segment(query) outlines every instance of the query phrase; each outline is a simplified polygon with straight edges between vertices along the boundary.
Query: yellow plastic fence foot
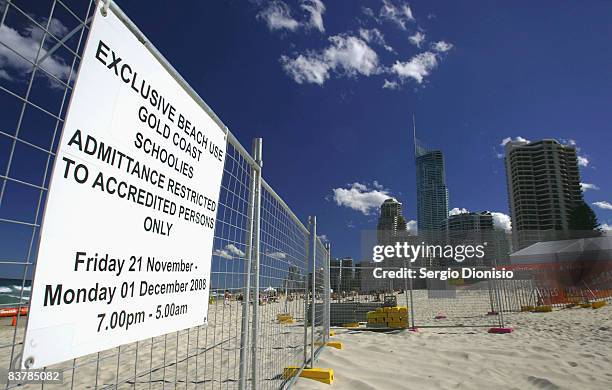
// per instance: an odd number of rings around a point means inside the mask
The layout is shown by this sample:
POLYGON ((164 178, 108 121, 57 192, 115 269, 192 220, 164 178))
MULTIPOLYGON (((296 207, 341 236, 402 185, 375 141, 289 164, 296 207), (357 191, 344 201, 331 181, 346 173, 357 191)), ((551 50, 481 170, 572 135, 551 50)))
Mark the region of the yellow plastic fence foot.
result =
POLYGON ((335 332, 332 330, 330 330, 329 335, 331 337, 335 336, 335 332))
MULTIPOLYGON (((334 380, 334 374, 333 369, 327 368, 304 368, 300 374, 300 377, 311 379, 327 384, 332 384, 334 380)), ((283 378, 286 379, 291 377, 295 375, 299 371, 299 367, 293 366, 289 366, 284 369, 283 374, 283 378)))
POLYGON ((536 312, 551 312, 552 310, 552 306, 550 305, 543 305, 539 306, 536 306, 534 310, 536 312))
POLYGON ((326 346, 334 348, 341 350, 343 349, 343 345, 342 342, 332 341, 330 341, 326 343, 326 346))
POLYGON ((355 322, 351 322, 353 323, 346 323, 342 324, 342 327, 347 328, 354 328, 359 327, 359 323, 355 322))
POLYGON ((606 301, 599 301, 597 302, 592 302, 591 306, 592 306, 593 309, 597 309, 607 305, 606 301))
POLYGON ((324 343, 322 342, 315 342, 315 346, 320 346, 324 345, 330 347, 338 349, 343 349, 343 344, 340 342, 335 341, 331 341, 329 342, 324 343))

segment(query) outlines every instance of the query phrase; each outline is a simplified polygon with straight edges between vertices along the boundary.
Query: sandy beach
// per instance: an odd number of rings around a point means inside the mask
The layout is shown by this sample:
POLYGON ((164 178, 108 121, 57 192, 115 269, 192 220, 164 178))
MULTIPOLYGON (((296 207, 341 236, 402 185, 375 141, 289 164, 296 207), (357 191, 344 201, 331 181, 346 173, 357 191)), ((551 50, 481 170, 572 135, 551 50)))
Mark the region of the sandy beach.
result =
MULTIPOLYGON (((336 334, 331 340, 344 342, 344 349, 324 348, 316 366, 334 368, 336 380, 332 386, 301 378, 295 385, 296 389, 542 389, 612 389, 612 304, 596 310, 578 308, 558 310, 548 313, 505 313, 505 320, 514 330, 512 334, 496 335, 487 333, 488 323, 495 324, 496 316, 486 316, 487 302, 485 290, 455 299, 427 299, 424 291, 414 295, 415 309, 422 321, 442 312, 449 318, 426 323, 451 327, 421 328, 417 333, 401 330, 388 333, 357 332, 345 329, 335 329, 336 334)), ((240 345, 241 303, 235 302, 225 305, 220 302, 210 306, 210 325, 150 339, 69 361, 49 368, 65 370, 63 386, 45 385, 45 389, 73 388, 77 389, 114 388, 116 382, 119 389, 207 388, 238 389, 240 345)), ((276 388, 284 382, 278 374, 288 365, 300 365, 303 353, 303 300, 280 302, 260 306, 262 318, 259 335, 261 373, 261 383, 266 388, 276 388), (296 320, 294 324, 278 324, 276 315, 285 311, 293 312, 296 320)), ((1 366, 7 367, 15 328, 10 325, 10 317, 0 320, 1 366)), ((21 318, 16 339, 17 343, 22 340, 25 321, 21 318)), ((399 304, 404 304, 403 295, 398 295, 399 304)), ((22 388, 40 388, 39 384, 22 388)), ((21 351, 19 344, 14 353, 21 351)))
MULTIPOLYGON (((64 385, 45 384, 44 389, 165 389, 184 388, 191 389, 238 389, 242 311, 242 302, 232 301, 227 304, 219 301, 209 306, 209 324, 164 335, 85 356, 49 367, 64 371, 64 385)), ((292 302, 277 302, 260 306, 261 321, 258 334, 260 384, 266 388, 278 388, 284 381, 280 374, 286 365, 300 365, 303 358, 303 300, 299 299, 292 302), (285 312, 292 313, 296 321, 292 324, 279 324, 275 316, 285 312)), ((0 318, 0 368, 8 367, 14 339, 16 343, 13 362, 18 364, 25 327, 26 318, 20 318, 15 336, 15 327, 11 326, 11 318, 0 318)), ((41 389, 39 384, 20 386, 24 389, 41 389)), ((0 378, 6 378, 6 372, 0 372, 0 378)))
POLYGON ((597 310, 576 308, 559 310, 548 313, 505 313, 506 322, 515 330, 510 334, 488 334, 485 328, 420 328, 419 332, 397 331, 390 333, 357 332, 344 329, 335 329, 336 335, 331 340, 343 342, 344 350, 328 348, 323 351, 316 366, 335 369, 335 381, 331 387, 311 380, 300 379, 294 389, 349 389, 354 390, 377 389, 592 389, 612 389, 612 306, 608 305, 597 310))

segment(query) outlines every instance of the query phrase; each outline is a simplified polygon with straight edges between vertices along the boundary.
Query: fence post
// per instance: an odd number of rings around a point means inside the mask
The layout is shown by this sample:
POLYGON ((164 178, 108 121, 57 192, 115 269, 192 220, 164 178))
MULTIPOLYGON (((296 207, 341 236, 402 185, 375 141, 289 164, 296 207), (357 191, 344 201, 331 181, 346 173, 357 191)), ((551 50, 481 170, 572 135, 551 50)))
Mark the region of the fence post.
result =
POLYGON ((259 284, 260 266, 260 219, 261 197, 261 172, 263 164, 262 157, 262 138, 255 138, 253 141, 253 157, 257 165, 254 171, 253 183, 254 187, 254 203, 252 245, 253 289, 253 320, 252 324, 251 369, 252 389, 258 388, 258 336, 259 314, 259 292, 260 288, 259 284))
POLYGON ((325 268, 325 295, 324 293, 325 300, 325 315, 326 313, 325 322, 325 332, 324 341, 327 342, 330 336, 330 318, 331 314, 330 312, 331 290, 330 272, 331 250, 331 244, 328 242, 326 246, 327 252, 325 268))
POLYGON ((250 175, 251 173, 248 204, 248 222, 247 227, 244 269, 244 282, 242 306, 241 338, 240 345, 239 378, 239 390, 246 390, 247 377, 249 334, 249 322, 251 295, 251 280, 252 258, 254 251, 252 250, 253 242, 255 207, 255 199, 256 187, 255 178, 257 171, 260 167, 250 166, 250 175))
POLYGON ((313 368, 314 363, 315 347, 316 309, 315 305, 316 299, 316 259, 317 245, 316 222, 316 216, 311 216, 309 225, 310 229, 311 247, 311 270, 312 274, 311 291, 311 303, 310 307, 311 313, 311 328, 312 326, 310 337, 311 341, 310 350, 310 367, 313 368))
POLYGON ((311 248, 310 231, 310 224, 309 227, 309 234, 306 238, 305 247, 306 245, 306 254, 304 274, 305 274, 304 279, 304 326, 303 349, 304 353, 303 360, 303 366, 306 367, 308 359, 308 314, 309 280, 308 273, 310 257, 311 248))

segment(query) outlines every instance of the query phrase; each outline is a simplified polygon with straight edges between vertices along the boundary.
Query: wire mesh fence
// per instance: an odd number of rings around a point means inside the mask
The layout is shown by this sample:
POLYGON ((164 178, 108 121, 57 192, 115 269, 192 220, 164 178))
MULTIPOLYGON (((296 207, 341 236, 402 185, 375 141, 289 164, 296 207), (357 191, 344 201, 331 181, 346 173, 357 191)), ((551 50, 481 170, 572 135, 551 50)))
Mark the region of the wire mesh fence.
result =
MULTIPOLYGON (((503 325, 500 315, 499 285, 496 280, 486 278, 465 280, 460 278, 430 278, 423 280, 417 278, 419 268, 412 269, 414 278, 407 277, 411 267, 398 267, 369 263, 358 263, 354 265, 343 259, 334 262, 330 268, 330 279, 333 291, 330 302, 330 324, 334 326, 350 326, 356 323, 368 322, 367 313, 388 306, 403 306, 407 308, 408 316, 406 327, 494 327, 503 325)), ((453 269, 428 267, 427 272, 442 274, 453 269)), ((491 269, 481 267, 482 271, 491 269)))
MULTIPOLYGON (((287 205, 261 177, 261 143, 252 156, 229 134, 216 223, 212 258, 209 303, 208 324, 155 337, 75 359, 45 369, 62 371, 64 379, 61 385, 44 384, 44 388, 79 389, 244 388, 281 388, 290 384, 296 377, 283 377, 283 369, 288 366, 304 367, 316 343, 323 341, 328 327, 326 280, 329 255, 328 249, 295 215, 287 205), (307 310, 315 302, 315 321, 308 321, 307 310), (315 266, 313 284, 309 284, 308 276, 312 274, 313 259, 315 266)), ((99 6, 96 2, 59 0, 39 1, 0 0, 0 198, 0 309, 28 307, 32 275, 37 259, 36 247, 49 181, 70 96, 93 14, 99 6)), ((7 372, 18 367, 24 340, 26 311, 17 310, 14 317, 0 317, 0 377, 2 388, 43 388, 41 384, 20 385, 8 380, 7 372)))
POLYGON ((516 276, 511 280, 498 281, 498 287, 503 310, 508 312, 531 311, 537 307, 570 308, 581 305, 589 308, 593 302, 608 301, 612 298, 612 269, 610 261, 596 262, 582 262, 559 264, 553 263, 512 267, 516 276))

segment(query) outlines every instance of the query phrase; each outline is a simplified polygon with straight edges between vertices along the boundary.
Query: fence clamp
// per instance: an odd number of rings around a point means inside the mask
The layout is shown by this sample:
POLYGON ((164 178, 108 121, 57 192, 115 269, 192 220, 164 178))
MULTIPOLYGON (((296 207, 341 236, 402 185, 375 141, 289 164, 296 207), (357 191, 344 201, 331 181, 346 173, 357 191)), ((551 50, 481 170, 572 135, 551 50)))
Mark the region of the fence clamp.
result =
POLYGON ((110 5, 111 0, 100 0, 103 2, 103 6, 101 10, 101 14, 105 17, 107 16, 109 7, 110 5))

